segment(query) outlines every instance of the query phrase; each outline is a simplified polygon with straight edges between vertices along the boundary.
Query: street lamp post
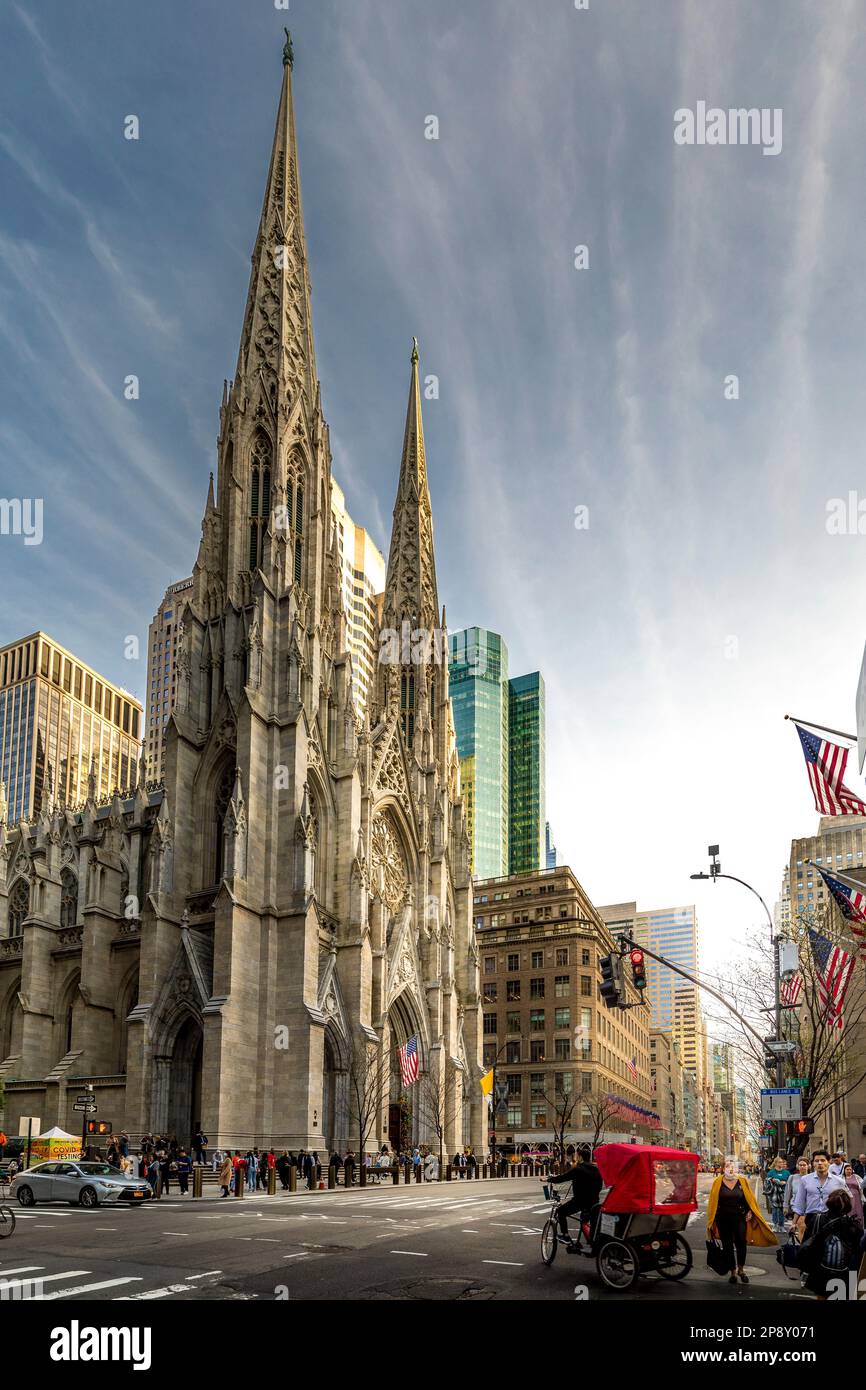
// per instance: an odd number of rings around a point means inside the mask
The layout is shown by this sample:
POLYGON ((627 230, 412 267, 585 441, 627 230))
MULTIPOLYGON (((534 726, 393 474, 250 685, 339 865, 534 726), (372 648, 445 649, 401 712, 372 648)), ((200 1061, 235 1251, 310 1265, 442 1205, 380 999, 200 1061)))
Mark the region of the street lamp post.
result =
MULTIPOLYGON (((738 883, 752 893, 760 902, 765 912, 770 930, 770 937, 773 954, 775 1040, 781 1043, 782 1019, 779 962, 779 938, 776 934, 772 916, 766 903, 758 891, 749 883, 736 876, 722 873, 718 859, 719 845, 709 845, 708 850, 711 860, 709 872, 700 872, 689 875, 692 880, 715 880, 724 878, 738 883)), ((777 1051, 775 1057, 776 1085, 781 1089, 784 1079, 784 1061, 781 1053, 777 1051)), ((787 1142, 787 1122, 783 1121, 783 1136, 787 1142)))

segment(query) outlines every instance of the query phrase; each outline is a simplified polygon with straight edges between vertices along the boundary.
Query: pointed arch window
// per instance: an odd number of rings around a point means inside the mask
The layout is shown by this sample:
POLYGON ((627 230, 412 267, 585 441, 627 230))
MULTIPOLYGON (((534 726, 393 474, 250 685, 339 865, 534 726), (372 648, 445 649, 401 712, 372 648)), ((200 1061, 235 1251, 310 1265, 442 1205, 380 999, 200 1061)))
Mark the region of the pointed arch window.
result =
POLYGON ((401 721, 406 741, 410 746, 414 738, 415 684, 414 673, 402 673, 401 680, 401 721))
POLYGON ((270 512, 272 446, 267 436, 260 430, 256 434, 253 444, 250 467, 249 520, 249 545, 248 566, 251 571, 262 564, 264 539, 270 512))
POLYGON ((287 541, 287 561, 295 584, 302 584, 304 576, 304 541, 306 522, 305 487, 304 483, 306 466, 304 458, 300 451, 296 450, 289 460, 286 479, 286 514, 288 530, 287 541))
POLYGON ((11 893, 9 901, 8 916, 9 929, 7 934, 11 937, 16 937, 22 935, 24 921, 29 911, 29 884, 24 880, 20 880, 11 893))
POLYGON ((78 897, 78 882, 76 876, 68 869, 63 869, 61 876, 61 888, 60 921, 61 928, 67 928, 75 926, 77 917, 78 897))
POLYGON ((223 866, 225 821, 234 785, 234 767, 230 764, 225 767, 217 787, 215 802, 215 817, 216 839, 214 861, 214 872, 213 881, 218 884, 222 878, 223 866))

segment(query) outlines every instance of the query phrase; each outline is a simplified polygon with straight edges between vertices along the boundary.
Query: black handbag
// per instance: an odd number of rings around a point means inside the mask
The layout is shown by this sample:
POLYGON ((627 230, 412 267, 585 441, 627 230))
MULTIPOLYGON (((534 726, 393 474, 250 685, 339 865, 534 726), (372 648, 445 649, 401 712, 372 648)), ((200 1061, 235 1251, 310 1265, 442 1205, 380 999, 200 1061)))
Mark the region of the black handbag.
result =
POLYGON ((719 1276, 730 1272, 728 1259, 719 1240, 715 1239, 707 1239, 706 1243, 707 1261, 709 1268, 719 1276))
POLYGON ((801 1262, 803 1247, 792 1230, 784 1245, 779 1246, 775 1252, 777 1261, 786 1273, 788 1269, 802 1270, 801 1262))

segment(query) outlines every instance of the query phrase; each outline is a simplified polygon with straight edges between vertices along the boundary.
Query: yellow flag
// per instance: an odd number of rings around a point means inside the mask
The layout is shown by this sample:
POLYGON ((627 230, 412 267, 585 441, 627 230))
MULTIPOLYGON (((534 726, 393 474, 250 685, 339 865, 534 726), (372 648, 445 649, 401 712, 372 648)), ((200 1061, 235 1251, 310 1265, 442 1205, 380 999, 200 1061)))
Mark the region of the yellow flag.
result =
POLYGON ((493 1069, 491 1068, 481 1079, 481 1084, 482 1094, 489 1097, 492 1093, 493 1083, 493 1069))

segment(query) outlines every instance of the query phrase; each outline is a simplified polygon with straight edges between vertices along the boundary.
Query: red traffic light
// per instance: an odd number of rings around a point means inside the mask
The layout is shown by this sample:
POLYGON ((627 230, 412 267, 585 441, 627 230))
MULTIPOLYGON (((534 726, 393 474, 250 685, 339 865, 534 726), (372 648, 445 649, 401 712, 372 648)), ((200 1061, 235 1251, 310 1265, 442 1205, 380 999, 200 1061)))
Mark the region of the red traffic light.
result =
POLYGON ((644 961, 644 954, 642 950, 638 948, 633 948, 630 953, 630 959, 633 966, 637 967, 642 965, 644 961))

